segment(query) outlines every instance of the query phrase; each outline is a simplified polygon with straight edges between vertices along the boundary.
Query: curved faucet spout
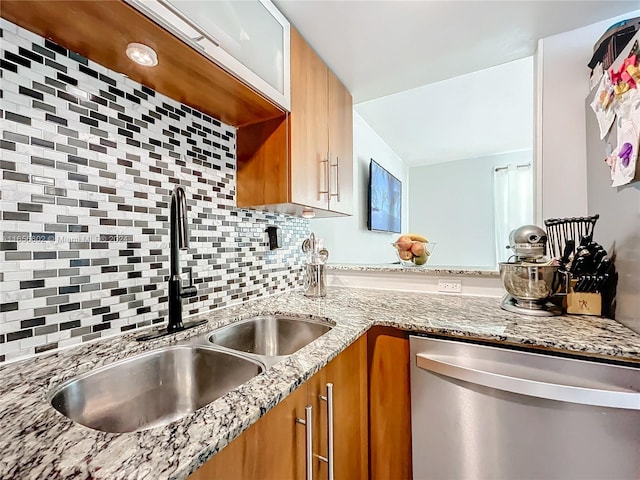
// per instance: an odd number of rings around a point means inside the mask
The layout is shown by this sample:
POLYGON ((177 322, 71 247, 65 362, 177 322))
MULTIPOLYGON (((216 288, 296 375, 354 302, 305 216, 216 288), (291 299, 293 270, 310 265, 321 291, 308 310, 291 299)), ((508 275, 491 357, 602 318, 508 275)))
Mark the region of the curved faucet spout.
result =
POLYGON ((177 186, 174 191, 171 198, 170 213, 170 266, 169 289, 168 302, 169 300, 169 314, 167 330, 170 332, 184 329, 184 325, 182 321, 182 298, 194 296, 197 292, 193 284, 192 274, 189 275, 190 283, 189 287, 183 288, 180 275, 179 254, 179 250, 186 250, 189 244, 186 195, 183 187, 177 186))

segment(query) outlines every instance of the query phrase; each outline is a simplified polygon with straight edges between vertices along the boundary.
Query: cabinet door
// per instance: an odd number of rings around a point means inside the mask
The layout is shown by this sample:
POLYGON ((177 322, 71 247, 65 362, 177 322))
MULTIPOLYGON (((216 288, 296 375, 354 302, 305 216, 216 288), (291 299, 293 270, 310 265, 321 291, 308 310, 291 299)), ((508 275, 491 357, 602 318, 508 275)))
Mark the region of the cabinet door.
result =
POLYGON ((330 166, 330 197, 329 210, 350 215, 353 211, 353 123, 352 96, 346 88, 332 72, 328 70, 328 122, 330 166))
POLYGON ((291 28, 291 99, 290 130, 290 166, 291 198, 292 202, 326 210, 328 206, 328 184, 329 168, 327 156, 328 142, 327 67, 295 29, 291 28))
MULTIPOLYGON (((332 384, 333 408, 333 435, 334 479, 339 480, 368 479, 367 378, 367 348, 366 337, 362 337, 333 360, 308 382, 309 392, 309 403, 314 407, 314 459, 319 455, 328 459, 329 449, 328 384, 332 384)), ((314 464, 314 479, 328 479, 328 464, 317 460, 314 464)))
POLYGON ((284 400, 190 476, 188 480, 293 480, 305 478, 305 426, 297 423, 295 418, 304 418, 307 399, 307 387, 303 385, 284 400))
POLYGON ((368 331, 369 408, 370 474, 371 480, 412 479, 411 411, 410 394, 410 366, 408 334, 388 327, 374 327, 368 331))
POLYGON ((267 0, 234 1, 230 0, 189 1, 177 0, 125 0, 158 23, 164 26, 188 44, 195 47, 215 62, 274 101, 282 107, 288 110, 290 106, 289 47, 289 23, 271 2, 267 0))

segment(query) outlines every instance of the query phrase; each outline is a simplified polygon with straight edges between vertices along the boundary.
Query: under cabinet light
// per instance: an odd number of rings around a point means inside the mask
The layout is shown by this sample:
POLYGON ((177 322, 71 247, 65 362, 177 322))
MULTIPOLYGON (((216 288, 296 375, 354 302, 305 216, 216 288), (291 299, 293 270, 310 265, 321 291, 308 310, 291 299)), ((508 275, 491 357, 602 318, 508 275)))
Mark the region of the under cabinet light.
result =
POLYGON ((126 52, 127 56, 134 62, 140 65, 149 67, 156 66, 158 63, 157 53, 150 47, 146 45, 138 43, 131 43, 127 45, 126 52))
POLYGON ((311 208, 305 207, 302 212, 302 217, 305 218, 314 218, 316 214, 315 215, 315 211, 311 208))

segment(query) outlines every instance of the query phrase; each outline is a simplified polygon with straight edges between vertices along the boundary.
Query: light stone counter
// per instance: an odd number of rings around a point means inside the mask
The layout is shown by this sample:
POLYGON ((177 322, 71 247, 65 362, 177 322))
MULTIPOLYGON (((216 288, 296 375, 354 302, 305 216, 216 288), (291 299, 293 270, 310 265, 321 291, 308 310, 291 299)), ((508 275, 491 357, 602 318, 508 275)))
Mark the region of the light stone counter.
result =
POLYGON ((427 333, 492 341, 592 356, 640 364, 640 336, 612 320, 590 317, 569 317, 537 318, 509 313, 498 308, 499 299, 342 288, 330 288, 326 299, 307 299, 298 291, 279 295, 202 315, 209 324, 159 340, 142 343, 135 341, 135 334, 105 339, 0 367, 0 479, 184 479, 374 325, 390 326, 418 333, 427 333), (194 413, 169 425, 137 433, 119 434, 99 432, 74 423, 51 408, 46 398, 50 389, 71 377, 117 360, 195 336, 252 315, 277 312, 306 316, 317 316, 331 319, 336 325, 330 332, 241 386, 194 413))

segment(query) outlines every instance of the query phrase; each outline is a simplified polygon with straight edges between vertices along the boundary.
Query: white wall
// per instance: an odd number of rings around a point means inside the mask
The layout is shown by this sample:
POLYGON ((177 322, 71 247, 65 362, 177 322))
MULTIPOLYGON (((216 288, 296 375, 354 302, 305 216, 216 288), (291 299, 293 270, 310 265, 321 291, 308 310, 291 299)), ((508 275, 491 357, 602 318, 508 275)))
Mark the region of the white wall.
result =
POLYGON ((404 162, 380 138, 358 113, 354 111, 353 130, 354 165, 354 215, 349 217, 310 220, 311 231, 324 240, 324 245, 330 251, 329 263, 380 264, 398 261, 394 251, 390 244, 397 238, 396 234, 372 232, 367 229, 367 206, 369 163, 372 158, 402 182, 402 230, 406 232, 408 221, 408 171, 404 162))
POLYGON ((625 15, 560 34, 541 39, 538 44, 537 85, 537 143, 536 148, 538 184, 538 220, 555 217, 587 215, 587 187, 585 121, 585 99, 589 92, 589 69, 587 65, 591 57, 594 44, 611 25, 620 20, 640 16, 640 9, 625 15))
MULTIPOLYGON (((447 266, 496 268, 493 176, 494 168, 514 163, 519 164, 532 163, 532 151, 521 151, 463 160, 410 168, 409 191, 409 203, 411 207, 409 219, 409 229, 425 235, 433 242, 437 243, 434 253, 428 262, 434 266, 440 265, 447 266)), ((504 239, 505 246, 509 239, 504 239)))

